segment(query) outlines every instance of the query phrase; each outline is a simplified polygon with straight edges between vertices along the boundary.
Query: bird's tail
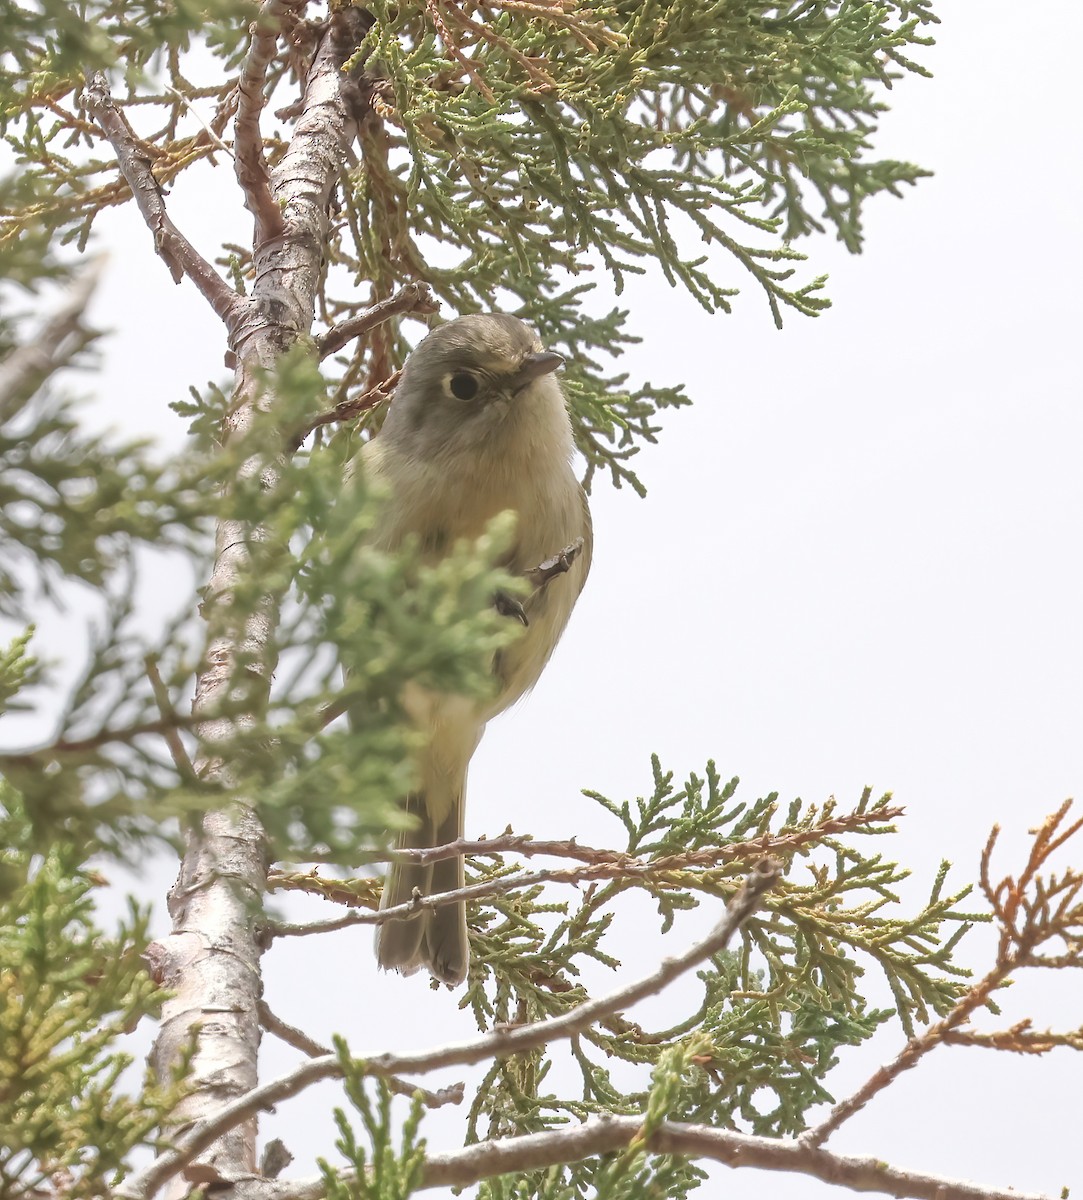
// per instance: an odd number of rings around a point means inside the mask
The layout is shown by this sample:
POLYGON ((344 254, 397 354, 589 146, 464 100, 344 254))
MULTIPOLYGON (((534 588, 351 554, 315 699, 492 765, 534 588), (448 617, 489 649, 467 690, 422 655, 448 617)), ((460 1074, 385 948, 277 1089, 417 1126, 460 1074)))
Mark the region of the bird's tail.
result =
MULTIPOLYGON (((410 974, 425 966, 436 979, 452 986, 460 984, 466 977, 469 959, 465 904, 460 901, 433 909, 422 910, 412 917, 387 921, 378 927, 376 948, 379 967, 410 974)), ((393 864, 385 884, 381 902, 382 909, 410 902, 416 891, 424 895, 454 890, 464 886, 464 865, 461 855, 426 865, 393 864)), ((407 798, 404 808, 419 821, 416 827, 401 834, 396 845, 400 849, 418 849, 447 844, 463 835, 463 795, 461 789, 446 815, 438 825, 433 818, 423 796, 415 793, 407 798)))

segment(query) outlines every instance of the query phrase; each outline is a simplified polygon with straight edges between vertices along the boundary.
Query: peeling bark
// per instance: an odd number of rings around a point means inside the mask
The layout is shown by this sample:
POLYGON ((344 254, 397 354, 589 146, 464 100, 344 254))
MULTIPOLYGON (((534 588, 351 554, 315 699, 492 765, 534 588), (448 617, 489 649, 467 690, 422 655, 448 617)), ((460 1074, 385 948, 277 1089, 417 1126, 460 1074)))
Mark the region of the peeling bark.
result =
MULTIPOLYGON (((209 813, 189 832, 186 852, 168 902, 174 930, 152 949, 155 971, 174 994, 166 1005, 153 1059, 160 1074, 167 1074, 194 1044, 188 1079, 191 1092, 175 1112, 179 1132, 253 1089, 257 1083, 261 991, 259 931, 268 863, 265 833, 254 810, 238 800, 225 810, 209 813)), ((281 233, 258 242, 254 250, 255 282, 252 297, 229 325, 236 372, 234 403, 224 432, 227 443, 243 437, 262 413, 273 411, 276 397, 258 382, 298 340, 309 336, 324 253, 329 197, 355 126, 343 96, 342 49, 330 28, 315 55, 290 148, 270 176, 270 192, 283 220, 281 233)), ((246 693, 255 708, 266 699, 273 669, 272 638, 277 614, 270 600, 245 620, 242 632, 231 630, 227 616, 232 594, 252 569, 248 548, 262 531, 223 519, 217 531, 215 561, 205 593, 204 613, 212 629, 193 704, 194 715, 212 714, 238 685, 237 663, 243 659, 246 693)), ((187 1168, 172 1190, 183 1195, 192 1185, 242 1180, 258 1175, 255 1117, 227 1132, 187 1168)), ((203 780, 229 784, 229 765, 215 750, 246 724, 246 717, 209 718, 197 726, 204 753, 195 766, 203 780)), ((258 475, 263 489, 274 490, 277 470, 261 456, 241 466, 240 483, 258 475)))

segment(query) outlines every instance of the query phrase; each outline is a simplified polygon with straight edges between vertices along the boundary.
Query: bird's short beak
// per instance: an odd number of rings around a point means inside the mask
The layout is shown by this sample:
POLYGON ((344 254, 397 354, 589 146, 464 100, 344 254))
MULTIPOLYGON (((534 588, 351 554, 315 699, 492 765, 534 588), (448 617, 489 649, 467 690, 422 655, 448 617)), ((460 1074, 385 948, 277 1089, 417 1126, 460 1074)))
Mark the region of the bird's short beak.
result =
POLYGON ((561 355, 551 351, 540 351, 526 356, 515 374, 513 390, 517 391, 541 377, 554 371, 564 365, 564 359, 561 355))

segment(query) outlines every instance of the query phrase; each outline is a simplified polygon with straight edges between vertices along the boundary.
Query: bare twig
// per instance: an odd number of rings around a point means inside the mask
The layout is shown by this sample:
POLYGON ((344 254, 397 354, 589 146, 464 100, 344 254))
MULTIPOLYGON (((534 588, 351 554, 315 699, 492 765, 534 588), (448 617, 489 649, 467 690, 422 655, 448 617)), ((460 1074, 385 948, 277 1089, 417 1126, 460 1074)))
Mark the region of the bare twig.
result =
MULTIPOLYGON (((585 1002, 556 1017, 498 1031, 467 1042, 403 1055, 384 1054, 355 1061, 358 1069, 369 1076, 384 1078, 405 1073, 418 1073, 522 1053, 583 1032, 593 1024, 656 993, 701 962, 724 949, 779 877, 779 863, 763 859, 730 901, 720 922, 707 936, 674 957, 663 960, 653 972, 605 997, 585 1002)), ((132 1200, 143 1200, 230 1130, 322 1079, 340 1077, 343 1068, 337 1056, 329 1055, 311 1059, 287 1074, 254 1089, 192 1125, 176 1144, 148 1167, 126 1179, 117 1189, 117 1194, 132 1200)))
POLYGON ((163 84, 164 89, 175 97, 178 101, 203 128, 205 137, 209 139, 215 146, 233 160, 235 156, 233 149, 224 142, 211 124, 204 120, 202 116, 187 97, 180 90, 167 84, 163 84))
MULTIPOLYGON (((388 398, 394 390, 401 376, 401 371, 395 371, 391 376, 378 385, 365 391, 360 395, 340 402, 308 423, 302 430, 291 437, 288 444, 290 451, 296 451, 313 431, 327 424, 352 419, 373 408, 388 398)), ((327 722, 340 715, 342 711, 334 711, 327 722)))
POLYGON ((98 259, 74 277, 63 304, 28 341, 12 350, 0 363, 0 421, 7 420, 50 374, 68 364, 96 335, 82 324, 85 310, 100 279, 103 260, 98 259))
POLYGON ((299 1050, 310 1058, 333 1055, 333 1050, 312 1038, 301 1030, 289 1024, 274 1013, 266 1002, 261 1000, 258 1005, 258 1012, 262 1026, 287 1044, 299 1050))
POLYGON ((904 1072, 912 1068, 931 1050, 944 1042, 945 1035, 968 1020, 974 1011, 985 1004, 991 993, 1001 986, 1012 968, 1013 963, 1000 963, 988 973, 961 998, 946 1017, 910 1039, 892 1061, 882 1066, 851 1095, 836 1105, 821 1123, 801 1136, 801 1144, 811 1147, 820 1146, 846 1121, 862 1109, 871 1099, 888 1086, 904 1072))
MULTIPOLYGON (((311 1058, 331 1055, 333 1051, 295 1027, 290 1025, 272 1012, 266 1002, 260 1001, 258 1010, 262 1026, 283 1041, 304 1053, 311 1058)), ((417 1096, 427 1108, 437 1108, 449 1104, 461 1104, 464 1097, 465 1085, 461 1081, 436 1091, 428 1090, 415 1083, 389 1075, 385 1080, 392 1092, 411 1098, 417 1096)))
POLYGON ((584 546, 584 540, 581 536, 573 543, 565 547, 552 557, 544 561, 539 565, 524 572, 525 577, 536 588, 542 587, 552 579, 569 571, 571 566, 581 553, 584 546))
POLYGON ((80 739, 58 739, 31 750, 14 753, 0 753, 0 770, 6 765, 25 767, 40 766, 59 757, 78 756, 91 753, 111 744, 127 744, 141 737, 151 735, 164 735, 181 728, 191 728, 198 723, 196 717, 173 713, 169 717, 138 723, 122 728, 103 728, 96 733, 80 739))
POLYGON ((1083 890, 1083 876, 1071 871, 1045 879, 1038 875, 1052 853, 1083 826, 1083 819, 1064 830, 1059 829, 1071 803, 1067 802, 1056 813, 1047 818, 1035 832, 1028 861, 1018 879, 1007 876, 994 886, 989 873, 990 861, 1000 828, 995 826, 986 845, 981 861, 981 885, 1001 929, 996 961, 991 969, 967 991, 945 1017, 910 1039, 891 1062, 881 1067, 854 1093, 836 1105, 819 1125, 801 1136, 803 1146, 820 1146, 830 1135, 905 1071, 913 1068, 925 1054, 947 1041, 979 1009, 987 1005, 992 994, 1003 985, 1016 969, 1043 961, 1034 953, 1035 948, 1051 938, 1065 938, 1072 948, 1058 965, 1068 967, 1083 967, 1083 905, 1078 903, 1083 890))
POLYGON ((144 664, 162 720, 170 722, 169 726, 163 730, 163 735, 174 763, 181 778, 190 783, 198 783, 198 776, 193 763, 178 733, 179 723, 168 692, 159 672, 155 655, 147 654, 144 658, 144 664))
POLYGON ((333 354, 353 340, 363 336, 379 325, 396 316, 408 314, 429 315, 439 310, 428 284, 413 282, 404 285, 392 295, 371 305, 365 312, 335 325, 317 340, 318 353, 321 359, 333 354))
POLYGON ((190 278, 215 312, 231 328, 248 303, 234 292, 177 228, 167 214, 161 189, 152 172, 145 152, 123 113, 113 100, 104 74, 95 71, 86 81, 81 102, 112 145, 120 169, 153 236, 156 250, 168 267, 176 283, 186 276, 190 278))
POLYGON ((1004 1030, 985 1032, 967 1029, 946 1033, 943 1038, 944 1044, 979 1047, 1022 1054, 1041 1055, 1061 1046, 1083 1052, 1083 1028, 1061 1033, 1050 1031, 1033 1031, 1031 1019, 1025 1019, 1004 1030))
MULTIPOLYGON (((1047 1196, 1008 1189, 1001 1190, 891 1166, 879 1158, 846 1156, 807 1147, 791 1139, 773 1139, 667 1120, 645 1138, 641 1116, 610 1116, 530 1135, 479 1142, 449 1153, 428 1156, 423 1167, 419 1189, 465 1187, 499 1175, 514 1175, 624 1150, 634 1143, 653 1153, 714 1161, 733 1168, 745 1167, 799 1174, 861 1192, 881 1193, 913 1200, 1053 1200, 1047 1196)), ((255 1193, 246 1182, 236 1187, 234 1200, 324 1200, 327 1182, 324 1176, 271 1186, 271 1190, 255 1193)), ((345 1184, 357 1183, 355 1173, 343 1169, 338 1178, 345 1184)))
POLYGON ((282 235, 285 227, 282 213, 272 194, 260 123, 260 114, 265 102, 263 91, 268 66, 275 56, 284 17, 290 10, 290 5, 282 0, 264 0, 255 19, 250 26, 251 44, 244 61, 238 85, 238 105, 235 126, 235 171, 248 208, 255 220, 254 247, 258 248, 268 241, 282 235))

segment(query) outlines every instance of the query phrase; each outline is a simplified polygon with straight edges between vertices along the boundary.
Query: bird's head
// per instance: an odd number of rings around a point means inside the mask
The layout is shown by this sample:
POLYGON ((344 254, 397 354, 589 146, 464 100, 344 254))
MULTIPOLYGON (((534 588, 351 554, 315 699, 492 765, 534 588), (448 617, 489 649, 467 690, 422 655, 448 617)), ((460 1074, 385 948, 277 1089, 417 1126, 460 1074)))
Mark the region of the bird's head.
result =
POLYGON ((565 362, 560 355, 545 349, 532 329, 519 319, 504 313, 467 315, 435 328, 415 349, 406 363, 381 434, 403 445, 413 445, 425 456, 437 457, 460 448, 490 446, 493 450, 508 449, 501 444, 517 439, 529 443, 555 423, 566 429, 568 420, 561 389, 553 374, 565 362))

